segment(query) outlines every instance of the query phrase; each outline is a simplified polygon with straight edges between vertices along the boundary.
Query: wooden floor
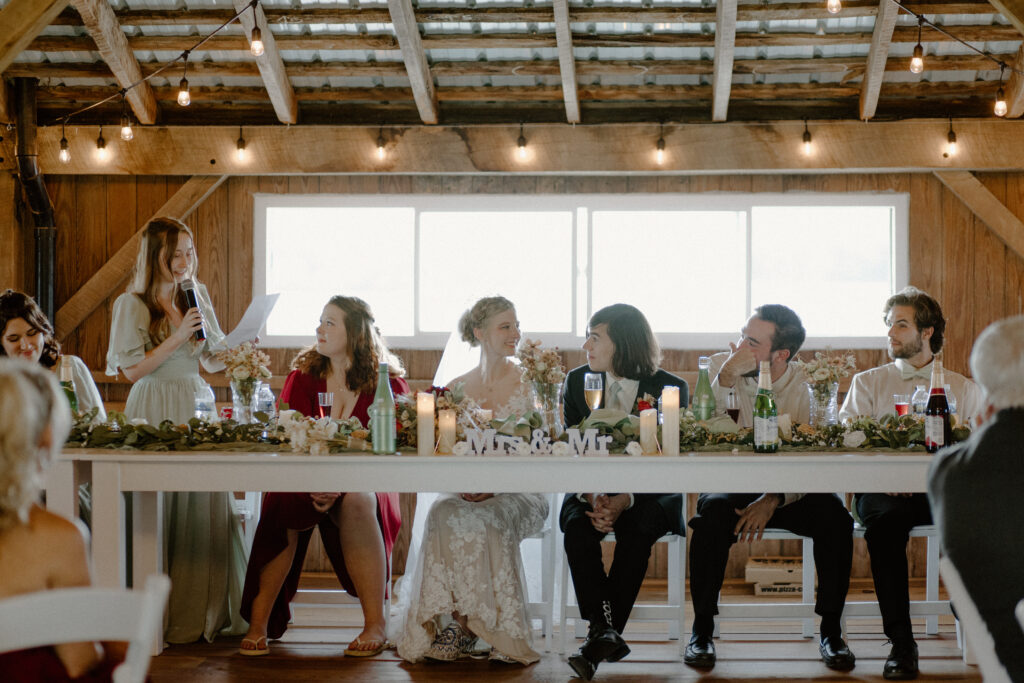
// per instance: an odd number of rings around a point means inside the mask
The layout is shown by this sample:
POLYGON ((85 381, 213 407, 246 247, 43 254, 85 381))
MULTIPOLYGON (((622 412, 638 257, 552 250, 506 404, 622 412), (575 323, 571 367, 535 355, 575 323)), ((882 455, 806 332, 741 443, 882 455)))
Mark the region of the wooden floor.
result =
MULTIPOLYGON (((333 682, 376 681, 483 681, 503 683, 508 681, 563 682, 575 680, 562 654, 543 652, 543 638, 538 638, 535 646, 542 654, 540 662, 527 668, 472 660, 449 664, 406 664, 391 650, 374 659, 345 658, 342 653, 346 644, 358 634, 359 617, 356 609, 329 610, 298 608, 294 623, 281 641, 271 641, 271 655, 254 658, 236 655, 240 638, 220 638, 214 643, 171 646, 151 663, 152 682, 303 681, 333 682)), ((881 681, 881 669, 889 649, 878 620, 850 620, 848 641, 857 659, 857 667, 848 674, 833 673, 820 662, 816 639, 801 638, 798 623, 728 622, 722 625, 722 638, 717 642, 718 664, 710 673, 702 673, 682 665, 677 642, 667 640, 659 623, 629 625, 625 635, 633 651, 625 660, 612 664, 602 664, 594 681, 722 681, 830 680, 881 681)), ((952 617, 942 619, 938 636, 923 636, 923 627, 915 624, 921 659, 921 681, 981 681, 977 667, 964 665, 957 645, 952 617)), ((742 585, 729 587, 725 600, 751 601, 750 590, 742 585)), ((851 586, 851 599, 861 600, 873 598, 869 581, 851 586)), ((644 589, 641 600, 658 598, 658 587, 644 589)), ((912 595, 922 589, 914 585, 912 595)))

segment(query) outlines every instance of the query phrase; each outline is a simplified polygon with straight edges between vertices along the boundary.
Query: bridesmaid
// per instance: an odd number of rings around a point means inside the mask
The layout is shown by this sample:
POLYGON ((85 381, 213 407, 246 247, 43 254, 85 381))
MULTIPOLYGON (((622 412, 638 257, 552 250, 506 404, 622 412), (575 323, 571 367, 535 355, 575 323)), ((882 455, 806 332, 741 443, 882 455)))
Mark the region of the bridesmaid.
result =
MULTIPOLYGON (((183 424, 194 414, 195 392, 208 386, 198 373, 200 360, 211 373, 224 368, 212 355, 225 340, 204 285, 196 283, 199 308, 189 308, 179 283, 196 275, 197 263, 190 228, 173 218, 155 218, 145 228, 132 278, 126 292, 114 301, 106 374, 122 372, 133 383, 124 412, 130 419, 141 418, 154 425, 166 419, 183 424), (203 326, 207 340, 197 343, 192 337, 203 326)), ((166 557, 172 584, 164 639, 171 643, 187 643, 203 638, 211 642, 217 634, 241 634, 246 627, 238 615, 245 564, 245 548, 231 493, 180 492, 165 494, 166 557)))
MULTIPOLYGON (((281 638, 290 618, 289 605, 296 593, 303 562, 314 525, 319 527, 322 541, 339 581, 348 593, 359 596, 364 618, 364 629, 344 652, 348 656, 362 657, 375 656, 388 647, 384 606, 391 551, 401 523, 397 493, 269 493, 265 497, 246 575, 241 614, 251 623, 239 653, 248 656, 268 655, 267 639, 281 638)), ((369 422, 368 411, 376 390, 378 363, 385 361, 389 364, 393 394, 409 393, 401 361, 390 353, 381 338, 368 304, 355 297, 333 296, 324 307, 316 333, 316 344, 298 353, 280 396, 281 403, 308 416, 318 416, 318 394, 325 391, 335 394, 330 416, 337 419, 357 417, 365 426, 369 422)))

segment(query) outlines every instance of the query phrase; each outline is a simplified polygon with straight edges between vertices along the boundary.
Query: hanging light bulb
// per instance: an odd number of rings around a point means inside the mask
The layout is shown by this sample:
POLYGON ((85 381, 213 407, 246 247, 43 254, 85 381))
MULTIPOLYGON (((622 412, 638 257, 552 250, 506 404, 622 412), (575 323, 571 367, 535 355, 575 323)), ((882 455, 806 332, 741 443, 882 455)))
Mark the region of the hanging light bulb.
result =
POLYGON ((913 50, 912 57, 909 68, 912 73, 917 74, 921 73, 924 69, 923 52, 923 47, 921 43, 921 35, 924 18, 922 15, 919 19, 918 41, 913 50))
POLYGON ((812 144, 812 137, 810 133, 808 127, 806 119, 805 121, 805 129, 802 138, 803 152, 805 156, 809 156, 813 153, 812 144))
POLYGON ((239 138, 236 143, 236 157, 239 162, 245 162, 247 157, 246 144, 242 131, 242 127, 240 126, 239 138))
POLYGON ((120 126, 120 136, 122 140, 129 141, 133 139, 134 135, 131 123, 131 119, 127 107, 126 101, 122 94, 122 112, 120 126))
POLYGON ((108 157, 108 151, 106 147, 106 142, 102 134, 102 125, 99 129, 99 134, 96 141, 96 157, 101 162, 105 162, 108 157))
POLYGON ((182 77, 179 83, 179 91, 177 97, 177 103, 181 106, 189 106, 191 101, 190 96, 189 86, 187 78, 182 77))
POLYGON ((994 114, 997 116, 1002 117, 1006 115, 1007 111, 1007 104, 1005 98, 1005 92, 1003 86, 1003 75, 1006 65, 1001 63, 1000 76, 1000 85, 997 91, 994 107, 994 114))
POLYGON ((70 162, 71 158, 68 146, 68 141, 65 135, 65 128, 63 123, 62 126, 62 137, 59 144, 60 145, 59 158, 60 162, 65 163, 65 164, 70 162))
POLYGON ((527 141, 523 132, 523 123, 520 126, 520 134, 517 140, 517 150, 518 158, 522 161, 526 160, 527 156, 527 141))
POLYGON ((384 160, 386 155, 386 142, 382 132, 382 127, 379 132, 379 135, 376 141, 376 152, 378 160, 384 160))
POLYGON ((261 56, 264 52, 265 48, 263 43, 261 30, 258 26, 254 26, 251 33, 250 48, 251 54, 256 57, 261 56))
POLYGON ((952 126, 952 120, 950 117, 950 125, 947 137, 947 143, 945 156, 950 157, 955 156, 958 148, 957 143, 957 137, 952 126))
POLYGON ((836 14, 840 12, 842 8, 840 0, 828 0, 826 5, 827 11, 831 14, 836 14))
POLYGON ((658 165, 663 165, 665 158, 665 149, 666 143, 663 134, 663 123, 661 126, 659 133, 659 138, 656 144, 655 158, 658 165))

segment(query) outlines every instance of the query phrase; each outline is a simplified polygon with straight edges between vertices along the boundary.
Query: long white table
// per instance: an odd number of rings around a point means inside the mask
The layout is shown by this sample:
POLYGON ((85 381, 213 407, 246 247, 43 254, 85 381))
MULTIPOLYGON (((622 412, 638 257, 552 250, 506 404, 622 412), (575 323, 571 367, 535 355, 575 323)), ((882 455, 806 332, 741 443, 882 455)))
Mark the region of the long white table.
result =
POLYGON ((794 453, 767 455, 716 453, 691 453, 678 456, 605 457, 497 456, 387 456, 353 455, 311 456, 286 453, 194 452, 184 453, 67 449, 48 473, 47 487, 49 508, 68 516, 77 515, 77 486, 80 481, 92 480, 92 554, 98 585, 117 587, 125 584, 124 491, 133 492, 133 559, 135 576, 146 576, 162 567, 161 491, 461 491, 521 492, 604 491, 659 492, 669 491, 790 492, 924 492, 930 454, 794 453))

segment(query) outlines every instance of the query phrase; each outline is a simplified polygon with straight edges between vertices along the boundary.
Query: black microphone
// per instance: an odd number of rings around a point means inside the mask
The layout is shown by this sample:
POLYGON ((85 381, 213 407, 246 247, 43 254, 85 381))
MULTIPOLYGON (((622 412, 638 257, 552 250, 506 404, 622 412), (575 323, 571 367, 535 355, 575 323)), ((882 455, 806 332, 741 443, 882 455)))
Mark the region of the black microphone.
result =
MULTIPOLYGON (((195 284, 191 279, 187 279, 181 282, 180 286, 185 296, 189 308, 199 308, 198 298, 195 289, 195 284)), ((194 334, 196 341, 202 341, 206 339, 206 335, 204 327, 200 327, 194 334)))

